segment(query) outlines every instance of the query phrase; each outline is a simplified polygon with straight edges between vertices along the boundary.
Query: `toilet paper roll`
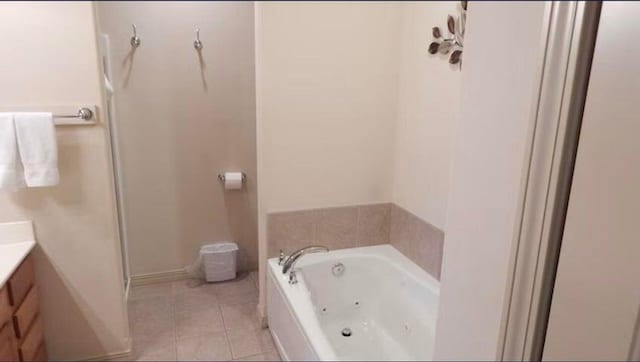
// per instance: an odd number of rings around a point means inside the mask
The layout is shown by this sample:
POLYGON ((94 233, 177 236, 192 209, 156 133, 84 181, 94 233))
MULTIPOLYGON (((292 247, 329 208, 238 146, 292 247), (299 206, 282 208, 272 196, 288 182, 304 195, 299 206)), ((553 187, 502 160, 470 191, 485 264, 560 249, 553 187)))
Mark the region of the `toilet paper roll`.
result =
POLYGON ((224 179, 225 189, 228 190, 237 190, 242 188, 242 173, 240 172, 226 172, 224 175, 224 179))

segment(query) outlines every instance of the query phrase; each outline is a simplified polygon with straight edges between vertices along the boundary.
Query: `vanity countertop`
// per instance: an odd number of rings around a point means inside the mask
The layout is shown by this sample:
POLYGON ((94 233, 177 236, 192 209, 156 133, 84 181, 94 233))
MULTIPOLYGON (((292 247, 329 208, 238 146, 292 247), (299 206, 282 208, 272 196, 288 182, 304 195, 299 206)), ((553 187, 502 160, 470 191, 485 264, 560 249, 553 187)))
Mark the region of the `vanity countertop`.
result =
POLYGON ((1 289, 16 269, 31 251, 35 245, 35 240, 31 220, 22 222, 0 223, 0 287, 1 289))

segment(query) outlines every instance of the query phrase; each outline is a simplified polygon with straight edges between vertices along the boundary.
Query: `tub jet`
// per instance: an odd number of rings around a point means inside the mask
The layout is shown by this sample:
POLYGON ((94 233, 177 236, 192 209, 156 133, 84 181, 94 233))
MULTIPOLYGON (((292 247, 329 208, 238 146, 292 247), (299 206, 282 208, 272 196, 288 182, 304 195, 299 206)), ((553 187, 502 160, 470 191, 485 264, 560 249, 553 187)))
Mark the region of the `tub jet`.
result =
POLYGON ((352 334, 352 332, 350 328, 344 328, 341 332, 341 334, 345 337, 350 337, 352 334))

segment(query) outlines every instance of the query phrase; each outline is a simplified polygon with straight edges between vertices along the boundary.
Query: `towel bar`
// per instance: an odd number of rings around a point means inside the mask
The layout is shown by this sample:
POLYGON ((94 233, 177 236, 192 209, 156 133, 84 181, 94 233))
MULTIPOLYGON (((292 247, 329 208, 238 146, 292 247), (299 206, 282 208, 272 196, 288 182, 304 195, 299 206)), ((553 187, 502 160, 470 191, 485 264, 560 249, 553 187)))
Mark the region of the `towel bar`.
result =
POLYGON ((60 118, 76 118, 81 119, 85 121, 89 121, 92 120, 94 113, 92 110, 86 107, 81 107, 80 109, 79 107, 77 114, 53 114, 53 119, 60 118))
POLYGON ((94 105, 53 105, 27 106, 23 105, 19 106, 0 106, 0 112, 48 112, 52 113, 54 124, 58 126, 85 125, 93 125, 98 123, 98 116, 97 107, 94 105))

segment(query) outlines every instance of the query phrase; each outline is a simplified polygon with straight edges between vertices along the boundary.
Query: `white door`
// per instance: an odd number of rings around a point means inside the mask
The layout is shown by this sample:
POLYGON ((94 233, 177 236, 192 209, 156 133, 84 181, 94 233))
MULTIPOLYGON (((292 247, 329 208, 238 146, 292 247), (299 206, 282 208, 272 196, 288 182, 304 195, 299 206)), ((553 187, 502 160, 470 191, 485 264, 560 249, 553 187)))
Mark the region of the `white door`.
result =
POLYGON ((640 358, 634 346, 638 338, 638 315, 640 304, 640 45, 637 41, 640 36, 640 3, 603 2, 601 15, 578 149, 574 174, 543 355, 544 360, 624 360, 640 358))

